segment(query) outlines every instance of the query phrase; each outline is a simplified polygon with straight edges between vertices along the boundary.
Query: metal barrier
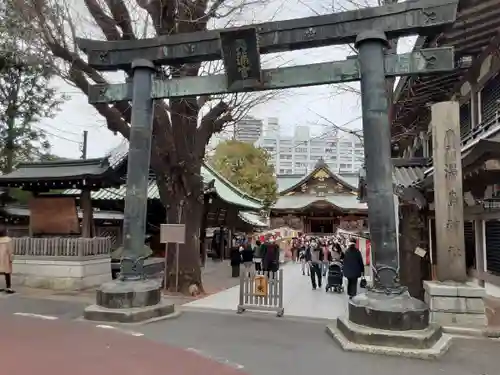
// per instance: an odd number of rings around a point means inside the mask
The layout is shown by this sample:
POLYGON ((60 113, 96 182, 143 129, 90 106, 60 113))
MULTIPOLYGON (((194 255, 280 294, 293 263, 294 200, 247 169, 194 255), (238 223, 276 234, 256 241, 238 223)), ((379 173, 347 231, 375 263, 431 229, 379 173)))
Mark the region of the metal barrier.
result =
POLYGON ((240 284, 239 303, 237 309, 237 313, 242 314, 245 310, 264 311, 276 311, 278 317, 284 316, 283 299, 283 270, 281 269, 274 273, 270 272, 268 277, 268 272, 256 271, 250 271, 243 269, 240 275, 240 284))

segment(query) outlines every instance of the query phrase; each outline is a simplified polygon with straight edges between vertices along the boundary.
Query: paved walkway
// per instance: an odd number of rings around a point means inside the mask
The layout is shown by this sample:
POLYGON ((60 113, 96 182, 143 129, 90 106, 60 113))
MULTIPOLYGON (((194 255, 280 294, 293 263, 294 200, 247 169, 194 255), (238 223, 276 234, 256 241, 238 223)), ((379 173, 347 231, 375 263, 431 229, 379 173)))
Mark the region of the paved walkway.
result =
MULTIPOLYGON (((305 317, 319 319, 334 319, 346 313, 347 307, 347 298, 345 294, 336 294, 331 292, 327 293, 324 289, 324 282, 322 288, 313 291, 311 287, 310 278, 301 274, 300 264, 290 263, 283 266, 284 276, 284 307, 286 316, 305 317)), ((188 308, 199 309, 222 310, 227 310, 236 311, 239 298, 239 286, 237 286, 226 290, 192 302, 182 305, 188 308)))

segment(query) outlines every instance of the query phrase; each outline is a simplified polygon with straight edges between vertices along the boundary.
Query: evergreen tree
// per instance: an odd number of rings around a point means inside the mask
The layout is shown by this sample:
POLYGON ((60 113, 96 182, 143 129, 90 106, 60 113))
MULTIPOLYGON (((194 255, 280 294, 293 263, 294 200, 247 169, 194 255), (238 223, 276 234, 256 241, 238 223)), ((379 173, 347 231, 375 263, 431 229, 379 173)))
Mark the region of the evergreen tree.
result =
POLYGON ((50 81, 54 74, 52 67, 41 55, 31 52, 30 43, 29 28, 23 26, 22 22, 9 7, 10 3, 6 2, 0 8, 0 49, 0 172, 5 173, 11 172, 17 163, 38 160, 49 151, 50 145, 43 130, 35 126, 42 118, 54 116, 63 97, 57 93, 57 89, 50 87, 50 81))

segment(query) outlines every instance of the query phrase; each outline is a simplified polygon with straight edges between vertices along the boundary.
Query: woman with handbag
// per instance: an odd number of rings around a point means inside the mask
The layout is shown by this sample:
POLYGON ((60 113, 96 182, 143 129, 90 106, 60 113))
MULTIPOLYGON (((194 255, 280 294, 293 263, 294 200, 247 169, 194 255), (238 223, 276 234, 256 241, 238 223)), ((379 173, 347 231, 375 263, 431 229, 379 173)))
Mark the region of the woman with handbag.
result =
POLYGON ((344 257, 344 266, 343 271, 346 278, 348 282, 347 287, 347 293, 351 299, 357 294, 357 290, 358 280, 364 273, 364 263, 362 258, 362 254, 356 246, 356 239, 350 239, 349 244, 345 252, 344 257))

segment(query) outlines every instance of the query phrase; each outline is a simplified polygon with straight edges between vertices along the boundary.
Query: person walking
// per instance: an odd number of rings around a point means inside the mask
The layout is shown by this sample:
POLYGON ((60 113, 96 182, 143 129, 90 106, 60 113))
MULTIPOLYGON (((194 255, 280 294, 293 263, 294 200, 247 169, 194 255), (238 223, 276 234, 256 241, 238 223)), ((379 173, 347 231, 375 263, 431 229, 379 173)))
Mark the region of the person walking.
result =
POLYGON ((306 251, 306 259, 309 265, 311 282, 313 291, 317 289, 317 287, 321 288, 322 284, 322 271, 321 267, 324 260, 324 252, 315 240, 312 240, 309 247, 306 251))
POLYGON ((5 228, 0 228, 0 273, 4 274, 6 287, 6 288, 2 290, 9 294, 14 293, 11 283, 13 256, 14 256, 12 238, 8 237, 5 228))
POLYGON ((304 242, 301 246, 301 247, 299 251, 299 260, 301 264, 301 269, 302 275, 305 275, 307 269, 307 276, 310 276, 310 270, 309 265, 306 259, 306 255, 309 244, 308 242, 304 242))
POLYGON ((351 300, 357 293, 357 288, 358 280, 364 273, 364 265, 361 252, 359 250, 356 246, 356 239, 350 239, 349 243, 344 255, 344 266, 343 271, 348 283, 347 284, 347 294, 351 300))

